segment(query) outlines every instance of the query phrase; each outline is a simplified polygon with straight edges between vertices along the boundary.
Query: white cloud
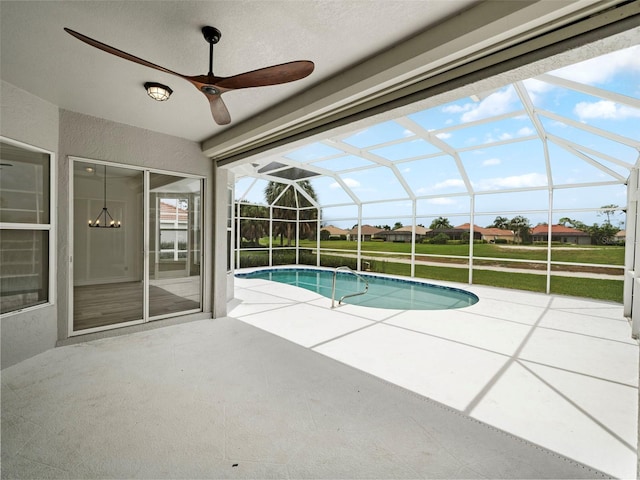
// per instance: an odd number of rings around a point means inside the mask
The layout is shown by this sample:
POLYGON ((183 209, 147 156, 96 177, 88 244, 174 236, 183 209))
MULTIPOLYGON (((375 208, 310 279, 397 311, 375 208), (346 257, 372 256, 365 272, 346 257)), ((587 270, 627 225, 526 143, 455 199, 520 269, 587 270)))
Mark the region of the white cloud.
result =
POLYGON ((442 112, 446 113, 450 113, 454 114, 459 113, 466 112, 474 108, 474 104, 470 103, 466 103, 468 104, 460 105, 449 105, 442 108, 442 112))
POLYGON ((402 172, 403 173, 409 173, 411 170, 411 168, 407 167, 403 169, 402 172))
POLYGON ((528 127, 524 127, 520 129, 519 129, 517 133, 520 136, 526 136, 534 134, 535 132, 532 128, 528 127))
POLYGON ((482 165, 485 166, 490 166, 499 165, 501 162, 501 160, 497 158, 491 158, 484 161, 483 161, 482 165))
POLYGON ((527 79, 523 81, 523 82, 532 102, 535 104, 538 102, 539 97, 556 88, 554 85, 535 79, 527 79))
MULTIPOLYGON (((346 185, 351 188, 356 188, 360 187, 360 182, 356 180, 349 178, 342 179, 346 185)), ((333 189, 342 188, 340 184, 338 182, 334 182, 329 185, 329 188, 333 189)))
POLYGON ((465 187, 463 180, 459 179, 448 179, 434 185, 434 189, 441 189, 453 187, 465 187))
POLYGON ((607 82, 613 78, 617 73, 632 71, 640 71, 640 44, 636 46, 621 50, 572 65, 550 72, 554 75, 583 83, 592 84, 602 84, 607 82))
POLYGON ((460 118, 464 122, 468 122, 488 117, 502 114, 510 111, 512 104, 518 99, 514 89, 511 86, 494 93, 476 105, 471 105, 475 108, 465 112, 460 118))
POLYGON ((450 138, 452 135, 451 133, 443 132, 441 133, 436 134, 436 137, 443 140, 450 138))
POLYGON ((503 133, 499 135, 499 137, 500 140, 508 140, 514 137, 510 134, 506 132, 503 133))
POLYGON ((402 136, 406 138, 406 137, 410 137, 415 135, 411 130, 407 129, 406 129, 404 130, 403 131, 402 136))
POLYGON ((522 174, 524 175, 491 178, 482 180, 473 184, 477 190, 491 190, 528 187, 543 186, 547 184, 547 180, 546 175, 535 173, 522 174))
POLYGON ((617 104, 615 102, 607 100, 602 100, 595 102, 580 102, 575 107, 575 111, 581 121, 594 118, 619 120, 631 117, 640 117, 640 110, 617 104))

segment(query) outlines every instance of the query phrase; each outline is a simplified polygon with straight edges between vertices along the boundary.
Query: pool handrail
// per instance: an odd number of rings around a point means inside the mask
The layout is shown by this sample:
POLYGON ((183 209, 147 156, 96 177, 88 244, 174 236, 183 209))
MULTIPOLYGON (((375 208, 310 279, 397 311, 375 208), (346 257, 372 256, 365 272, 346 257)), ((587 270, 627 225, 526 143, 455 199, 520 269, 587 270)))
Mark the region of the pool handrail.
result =
POLYGON ((353 274, 365 283, 365 287, 364 291, 347 294, 342 296, 339 301, 339 306, 345 298, 362 295, 366 294, 368 290, 369 286, 367 279, 362 276, 348 266, 340 266, 335 269, 333 274, 332 291, 332 298, 331 309, 335 308, 335 296, 336 282, 337 274, 339 270, 346 270, 353 274))

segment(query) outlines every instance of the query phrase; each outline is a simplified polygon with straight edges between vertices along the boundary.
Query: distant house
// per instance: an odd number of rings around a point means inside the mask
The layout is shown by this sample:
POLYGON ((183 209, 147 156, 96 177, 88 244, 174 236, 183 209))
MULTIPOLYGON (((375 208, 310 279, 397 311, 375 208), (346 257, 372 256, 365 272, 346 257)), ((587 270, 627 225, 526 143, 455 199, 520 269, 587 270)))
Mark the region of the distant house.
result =
MULTIPOLYGON (((589 234, 571 227, 555 224, 551 226, 551 242, 566 243, 581 245, 591 245, 591 238, 589 234)), ((535 242, 544 242, 548 241, 548 235, 549 225, 539 225, 531 229, 532 240, 535 242)))
MULTIPOLYGON (((412 226, 404 226, 394 230, 383 230, 375 234, 375 238, 382 238, 386 241, 391 242, 403 242, 410 243, 412 238, 412 226)), ((416 242, 420 242, 424 238, 430 230, 422 226, 415 226, 415 234, 416 242)))
POLYGON ((344 238, 347 238, 349 231, 344 229, 339 228, 332 225, 327 225, 329 226, 324 226, 319 230, 325 230, 329 232, 329 239, 339 239, 344 236, 344 238))
POLYGON ((625 244, 626 240, 626 230, 619 230, 615 235, 615 242, 618 244, 625 244))
MULTIPOLYGON (((430 237, 434 237, 439 234, 443 233, 448 236, 450 240, 467 240, 470 232, 470 223, 466 223, 452 228, 438 229, 429 230, 428 235, 430 237)), ((482 228, 478 226, 474 225, 474 240, 482 240, 482 233, 478 230, 482 230, 482 228)))
MULTIPOLYGON (((370 241, 374 235, 375 236, 381 232, 384 232, 385 230, 369 225, 361 225, 361 241, 370 241)), ((358 241, 358 226, 348 231, 347 240, 354 241, 358 241)))
POLYGON ((484 228, 474 227, 479 229, 482 236, 482 240, 491 243, 502 242, 513 243, 515 236, 514 232, 510 230, 497 228, 493 227, 488 228, 484 228))

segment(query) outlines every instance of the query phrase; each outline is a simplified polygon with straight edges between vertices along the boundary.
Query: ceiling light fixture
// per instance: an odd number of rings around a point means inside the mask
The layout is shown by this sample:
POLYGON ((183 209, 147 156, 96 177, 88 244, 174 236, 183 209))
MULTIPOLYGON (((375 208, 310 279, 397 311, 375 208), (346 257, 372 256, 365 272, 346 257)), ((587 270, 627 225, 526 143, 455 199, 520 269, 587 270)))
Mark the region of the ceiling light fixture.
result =
POLYGON ((148 95, 155 100, 160 101, 166 101, 170 96, 173 92, 171 88, 162 84, 153 82, 146 82, 144 85, 148 95))
POLYGON ((106 190, 107 183, 106 168, 106 164, 104 167, 104 174, 103 207, 101 211, 93 222, 89 220, 87 225, 91 228, 121 228, 121 221, 115 221, 109 212, 107 208, 106 197, 107 197, 106 190), (101 218, 103 218, 103 224, 100 223, 101 218))

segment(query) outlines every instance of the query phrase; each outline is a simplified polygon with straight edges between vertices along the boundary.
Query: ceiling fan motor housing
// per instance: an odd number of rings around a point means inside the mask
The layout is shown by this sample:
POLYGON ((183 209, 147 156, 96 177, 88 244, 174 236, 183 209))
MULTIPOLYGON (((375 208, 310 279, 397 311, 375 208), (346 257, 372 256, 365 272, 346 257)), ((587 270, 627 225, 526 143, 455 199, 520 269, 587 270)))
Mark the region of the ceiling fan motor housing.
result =
POLYGON ((217 28, 209 26, 202 27, 202 32, 206 41, 211 44, 215 44, 218 43, 221 37, 221 32, 217 28))

